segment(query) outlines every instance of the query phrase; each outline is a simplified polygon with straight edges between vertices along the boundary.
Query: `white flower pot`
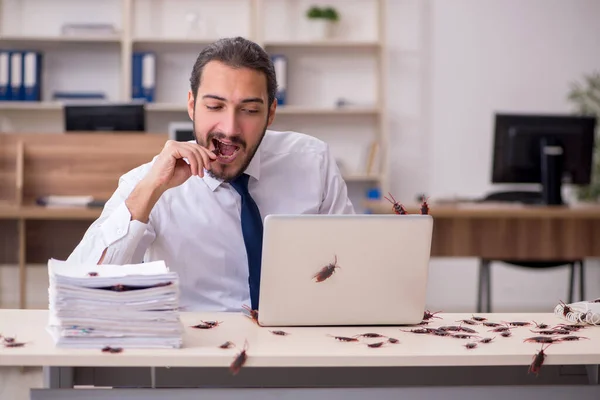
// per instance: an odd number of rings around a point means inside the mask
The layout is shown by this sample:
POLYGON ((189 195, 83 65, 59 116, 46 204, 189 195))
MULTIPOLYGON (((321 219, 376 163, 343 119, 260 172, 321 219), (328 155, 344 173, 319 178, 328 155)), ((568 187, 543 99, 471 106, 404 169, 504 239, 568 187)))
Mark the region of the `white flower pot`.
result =
POLYGON ((310 39, 315 41, 324 40, 330 39, 332 34, 332 21, 320 18, 310 19, 308 26, 309 35, 310 39))

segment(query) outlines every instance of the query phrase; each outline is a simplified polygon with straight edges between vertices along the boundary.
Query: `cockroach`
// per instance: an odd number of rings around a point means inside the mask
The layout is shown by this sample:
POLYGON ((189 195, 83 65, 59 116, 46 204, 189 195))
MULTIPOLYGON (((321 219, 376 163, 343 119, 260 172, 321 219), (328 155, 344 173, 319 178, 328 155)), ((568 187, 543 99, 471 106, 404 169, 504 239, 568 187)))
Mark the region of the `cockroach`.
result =
POLYGON ((401 331, 405 332, 409 332, 419 334, 427 334, 432 332, 432 329, 430 328, 416 328, 418 329, 406 330, 402 330, 401 328, 401 331))
POLYGON ((468 343, 464 345, 467 349, 472 349, 477 347, 477 343, 476 343, 470 342, 472 343, 468 343))
POLYGON ((452 334, 448 331, 445 331, 438 329, 435 330, 430 333, 432 333, 437 336, 441 336, 446 337, 444 336, 449 336, 452 334))
POLYGON ((535 333, 539 335, 552 335, 556 334, 556 331, 552 329, 548 329, 550 330, 529 330, 533 333, 535 333))
POLYGON ((289 335, 289 333, 281 330, 273 330, 269 332, 273 333, 271 334, 283 336, 289 335))
POLYGON ((329 264, 325 266, 318 272, 312 277, 318 284, 318 282, 322 282, 331 277, 335 271, 336 268, 341 268, 341 267, 337 265, 337 255, 335 255, 334 258, 334 262, 329 264))
POLYGON ((367 344, 368 347, 373 348, 377 348, 382 346, 386 343, 384 342, 377 342, 375 343, 371 343, 367 344))
POLYGON ((496 332, 506 332, 510 330, 512 328, 505 326, 499 326, 493 329, 487 331, 496 332))
POLYGON ((541 323, 539 324, 534 321, 534 323, 536 326, 536 328, 541 329, 545 329, 549 327, 547 324, 543 323, 541 323))
POLYGON ((4 343, 14 343, 16 339, 13 337, 4 337, 3 339, 4 343))
POLYGON ((479 341, 482 343, 486 343, 486 344, 491 342, 495 337, 491 338, 484 338, 479 341))
POLYGON ((483 325, 487 327, 498 327, 502 325, 502 324, 497 323, 493 322, 483 322, 483 325))
POLYGON ((396 214, 401 215, 405 215, 408 213, 405 209, 402 204, 398 203, 395 199, 390 193, 387 194, 391 197, 389 198, 385 196, 384 197, 384 198, 393 204, 393 210, 396 214))
POLYGON ((592 301, 590 302, 596 303, 600 303, 600 298, 598 298, 592 301))
POLYGON ((375 338, 381 338, 386 336, 376 333, 365 333, 363 334, 354 335, 354 337, 375 338))
POLYGON ((191 328, 200 329, 211 329, 215 327, 214 325, 204 324, 206 323, 201 323, 196 325, 190 326, 191 328))
POLYGON ((461 331, 469 333, 479 333, 475 330, 467 327, 462 327, 461 325, 460 330, 461 331))
POLYGON ((454 322, 459 322, 464 323, 470 325, 477 325, 477 322, 472 320, 465 319, 463 320, 459 320, 454 322))
POLYGON ((218 326, 223 322, 221 321, 207 321, 201 320, 201 324, 202 323, 206 325, 210 325, 208 326, 214 327, 218 326))
POLYGON ((429 209, 428 200, 429 199, 424 196, 422 198, 422 203, 420 207, 420 213, 423 215, 428 215, 429 213, 429 209))
POLYGON ((563 307, 563 312, 562 312, 565 317, 570 313, 572 312, 572 311, 571 307, 567 306, 561 299, 560 302, 560 303, 563 307))
POLYGON ((478 322, 482 322, 487 320, 487 318, 478 316, 472 316, 472 318, 471 319, 478 322))
POLYGON ((462 330, 463 328, 459 326, 443 326, 438 328, 440 330, 447 331, 458 332, 462 330))
POLYGON ((399 340, 395 338, 390 337, 389 339, 388 337, 388 342, 395 344, 399 343, 399 340))
POLYGON ((426 321, 424 320, 422 321, 418 324, 416 325, 420 325, 422 326, 430 324, 431 321, 426 321))
POLYGON ((534 355, 533 360, 529 368, 528 373, 532 373, 536 374, 537 377, 544 361, 546 356, 544 350, 548 348, 550 344, 544 348, 543 345, 539 352, 534 355))
POLYGON ((235 344, 234 343, 230 341, 227 341, 225 342, 218 347, 222 349, 227 349, 235 346, 235 344))
POLYGON ((451 336, 458 339, 469 339, 475 337, 479 337, 479 336, 467 334, 455 334, 451 336))
POLYGON ((249 318, 254 322, 257 324, 258 324, 258 310, 252 310, 249 306, 244 304, 242 307, 243 308, 249 312, 248 318, 249 318))
MULTIPOLYGON (((358 341, 358 339, 354 337, 336 336, 332 336, 335 339, 342 342, 354 342, 358 341)), ((328 335, 330 336, 332 335, 328 335)))
POLYGON ((436 315, 442 311, 433 312, 433 313, 428 310, 424 310, 424 315, 422 319, 425 321, 427 321, 433 318, 437 318, 440 319, 442 318, 436 315))
POLYGON ((98 275, 98 273, 96 272, 88 272, 88 274, 87 275, 91 277, 99 276, 98 275))
POLYGON ((102 348, 102 352, 109 353, 120 353, 124 350, 123 349, 118 347, 104 346, 106 347, 102 348))
POLYGON ((560 341, 577 341, 581 339, 588 339, 589 341, 589 338, 585 337, 569 335, 570 336, 565 336, 557 339, 560 341))
POLYGON ((6 342, 4 343, 4 347, 9 348, 13 348, 26 346, 24 345, 27 343, 23 342, 18 342, 12 341, 14 342, 6 342))
POLYGON ((506 337, 504 338, 512 336, 512 333, 509 331, 504 331, 506 332, 502 332, 500 333, 502 337, 506 337))
POLYGON ((565 329, 571 331, 577 331, 586 327, 585 325, 577 324, 570 324, 572 325, 566 324, 560 324, 556 326, 553 328, 560 329, 565 329))
POLYGON ((510 325, 508 326, 520 327, 532 325, 531 324, 530 322, 526 322, 516 321, 514 322, 506 322, 504 323, 510 325))
POLYGON ((523 342, 548 343, 555 343, 560 341, 561 340, 553 337, 543 336, 537 336, 535 337, 531 337, 524 340, 523 342))
POLYGON ((246 362, 247 360, 247 352, 248 344, 247 339, 241 352, 236 355, 236 356, 230 365, 230 372, 235 376, 246 362))

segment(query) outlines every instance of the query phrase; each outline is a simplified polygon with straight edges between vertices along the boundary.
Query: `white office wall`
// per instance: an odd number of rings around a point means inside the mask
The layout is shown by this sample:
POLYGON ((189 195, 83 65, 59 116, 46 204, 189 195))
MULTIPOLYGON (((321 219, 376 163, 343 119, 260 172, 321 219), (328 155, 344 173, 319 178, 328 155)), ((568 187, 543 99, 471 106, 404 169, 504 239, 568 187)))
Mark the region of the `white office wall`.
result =
MULTIPOLYGON (((427 109, 425 125, 431 129, 423 132, 428 143, 420 167, 427 173, 427 191, 435 198, 441 196, 480 196, 493 188, 490 182, 493 130, 493 115, 495 111, 558 113, 573 111, 566 98, 570 82, 581 79, 583 74, 600 69, 600 55, 598 44, 600 33, 600 2, 593 0, 431 0, 429 57, 430 71, 425 92, 427 109)), ((493 300, 495 311, 548 310, 560 299, 566 299, 568 283, 567 269, 551 271, 529 271, 497 265, 493 270, 493 300)), ((476 285, 476 260, 444 260, 432 261, 428 300, 432 308, 450 310, 473 310, 476 285)), ((600 297, 600 274, 597 262, 587 262, 587 298, 600 297)), ((415 184, 398 178, 394 180, 394 189, 409 196, 403 187, 415 184)))

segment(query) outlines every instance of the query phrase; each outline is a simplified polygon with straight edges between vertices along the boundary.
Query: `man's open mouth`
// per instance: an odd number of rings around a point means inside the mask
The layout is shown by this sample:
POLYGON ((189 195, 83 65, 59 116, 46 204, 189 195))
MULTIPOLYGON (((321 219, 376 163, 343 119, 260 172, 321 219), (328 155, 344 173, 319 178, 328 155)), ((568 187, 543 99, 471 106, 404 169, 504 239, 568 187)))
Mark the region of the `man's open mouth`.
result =
POLYGON ((240 150, 240 146, 239 146, 216 139, 212 140, 215 149, 214 151, 220 161, 228 162, 226 161, 232 161, 240 150))

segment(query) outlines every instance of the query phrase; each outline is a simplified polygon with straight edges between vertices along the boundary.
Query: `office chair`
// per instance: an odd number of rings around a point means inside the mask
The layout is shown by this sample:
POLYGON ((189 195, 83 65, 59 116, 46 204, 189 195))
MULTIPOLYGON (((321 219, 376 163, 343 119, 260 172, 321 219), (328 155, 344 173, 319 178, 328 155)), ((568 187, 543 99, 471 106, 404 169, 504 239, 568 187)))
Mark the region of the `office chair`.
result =
MULTIPOLYGON (((574 302, 574 297, 575 277, 576 267, 579 266, 579 293, 581 302, 585 299, 585 291, 584 293, 585 279, 584 273, 585 267, 582 259, 568 260, 536 261, 526 261, 485 259, 481 259, 479 266, 478 299, 477 300, 477 312, 491 312, 491 264, 495 261, 523 268, 538 269, 542 269, 562 267, 568 265, 570 270, 570 274, 568 298, 568 303, 574 302), (485 290, 486 306, 484 311, 483 304, 483 293, 485 290)), ((540 195, 530 192, 496 192, 488 195, 480 201, 491 201, 521 201, 525 203, 535 203, 540 195)))

